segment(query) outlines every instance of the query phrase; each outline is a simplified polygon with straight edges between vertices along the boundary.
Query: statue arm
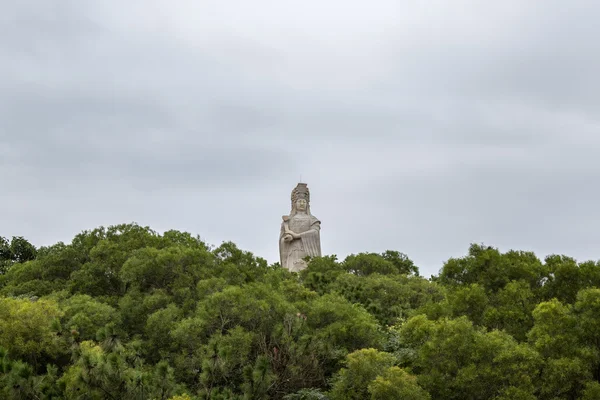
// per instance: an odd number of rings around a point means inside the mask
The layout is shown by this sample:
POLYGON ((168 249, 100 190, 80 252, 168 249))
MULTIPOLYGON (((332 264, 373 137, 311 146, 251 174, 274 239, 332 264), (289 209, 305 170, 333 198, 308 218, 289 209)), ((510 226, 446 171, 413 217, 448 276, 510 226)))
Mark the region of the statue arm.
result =
POLYGON ((289 239, 294 237, 294 233, 289 229, 288 220, 285 216, 284 216, 282 224, 281 223, 280 241, 288 241, 292 239, 289 239), (289 234, 290 238, 285 239, 289 234))
POLYGON ((316 220, 311 224, 311 225, 310 229, 304 232, 300 233, 295 233, 290 231, 293 237, 296 239, 315 234, 320 232, 320 221, 316 220))
POLYGON ((317 235, 320 230, 320 223, 321 223, 318 219, 313 216, 312 219, 310 229, 304 232, 300 233, 296 233, 289 229, 288 220, 289 222, 289 216, 283 216, 282 228, 281 229, 280 239, 289 234, 293 239, 299 239, 303 237, 317 233, 317 235))
MULTIPOLYGON (((321 256, 320 237, 320 221, 315 218, 311 222, 310 229, 304 232, 298 234, 290 230, 288 225, 285 221, 282 224, 280 239, 280 255, 284 254, 285 242, 290 242, 293 240, 301 240, 303 244, 303 247, 307 255, 311 257, 321 256), (288 236, 288 240, 284 239, 288 236)), ((281 264, 283 265, 283 256, 281 256, 281 264)))

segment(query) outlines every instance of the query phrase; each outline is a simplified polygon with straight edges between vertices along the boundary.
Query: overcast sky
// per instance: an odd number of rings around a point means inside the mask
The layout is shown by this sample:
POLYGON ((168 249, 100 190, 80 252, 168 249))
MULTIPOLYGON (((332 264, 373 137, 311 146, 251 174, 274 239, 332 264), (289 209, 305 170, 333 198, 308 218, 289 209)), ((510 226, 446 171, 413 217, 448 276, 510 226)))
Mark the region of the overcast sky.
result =
POLYGON ((540 258, 553 253, 568 254, 581 261, 600 257, 600 2, 552 0, 454 1, 381 0, 369 1, 330 0, 72 1, 2 0, 0 16, 0 236, 23 235, 37 246, 69 241, 82 230, 134 221, 160 232, 170 229, 192 232, 215 246, 228 239, 273 263, 278 260, 278 237, 282 215, 290 212, 290 191, 302 177, 311 190, 311 210, 322 222, 322 251, 342 258, 351 253, 396 250, 406 253, 420 268, 423 275, 437 274, 446 259, 466 254, 470 243, 483 243, 502 249, 534 250, 540 258))

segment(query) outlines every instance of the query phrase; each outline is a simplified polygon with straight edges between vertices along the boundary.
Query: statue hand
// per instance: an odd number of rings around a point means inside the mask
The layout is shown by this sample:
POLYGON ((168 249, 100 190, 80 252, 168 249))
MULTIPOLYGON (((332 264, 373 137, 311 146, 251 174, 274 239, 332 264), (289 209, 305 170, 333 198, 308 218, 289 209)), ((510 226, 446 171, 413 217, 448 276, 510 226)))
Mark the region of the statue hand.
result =
POLYGON ((290 236, 294 239, 299 239, 300 237, 301 236, 292 231, 288 229, 285 232, 285 234, 290 236))
POLYGON ((289 242, 293 240, 293 239, 292 235, 288 233, 289 234, 287 234, 283 237, 284 241, 289 242))

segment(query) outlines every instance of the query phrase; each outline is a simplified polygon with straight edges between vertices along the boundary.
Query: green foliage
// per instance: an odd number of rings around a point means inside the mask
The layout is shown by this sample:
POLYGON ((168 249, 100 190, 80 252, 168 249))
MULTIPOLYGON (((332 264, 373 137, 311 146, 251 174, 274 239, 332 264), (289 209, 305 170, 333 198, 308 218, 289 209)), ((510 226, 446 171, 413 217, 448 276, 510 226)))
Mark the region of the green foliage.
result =
POLYGON ((339 293, 352 303, 361 303, 367 311, 376 317, 383 326, 394 324, 400 318, 406 318, 415 310, 432 302, 443 299, 440 288, 435 284, 417 276, 395 275, 383 275, 376 273, 363 277, 351 274, 342 274, 329 286, 332 291, 339 293))
POLYGON ((13 259, 12 253, 10 249, 10 242, 5 238, 1 236, 0 237, 0 261, 12 261, 12 257, 13 259))
POLYGON ((177 395, 170 398, 169 400, 192 400, 192 399, 188 394, 184 394, 182 395, 177 395))
POLYGON ((10 242, 5 238, 0 236, 0 276, 7 272, 10 267, 15 263, 23 263, 35 259, 37 255, 37 249, 23 237, 19 236, 14 236, 10 242))
POLYGON ((482 324, 485 310, 486 311, 489 301, 484 288, 478 284, 476 283, 457 288, 449 293, 448 297, 448 301, 454 317, 463 316, 467 316, 474 324, 482 324))
POLYGON ((306 319, 307 325, 315 330, 315 336, 321 339, 329 346, 348 352, 367 347, 380 347, 381 339, 380 330, 375 318, 362 307, 349 302, 342 297, 334 294, 328 294, 316 299, 310 306, 306 319))
POLYGON ((581 400, 592 400, 599 399, 600 397, 600 383, 599 383, 595 381, 591 381, 586 383, 586 386, 584 390, 582 395, 581 400))
POLYGON ((483 324, 489 328, 494 329, 504 330, 509 333, 518 340, 522 341, 526 340, 527 332, 533 327, 533 319, 532 312, 536 305, 535 296, 528 283, 521 280, 509 282, 505 287, 496 293, 491 295, 489 306, 485 311, 483 317, 483 324))
POLYGON ((332 400, 360 399, 387 400, 400 399, 423 400, 430 400, 430 395, 417 384, 417 377, 398 367, 393 365, 397 360, 392 354, 371 349, 362 349, 349 354, 346 358, 345 366, 334 376, 332 387, 329 395, 332 400))
POLYGON ((114 308, 87 295, 74 295, 64 301, 61 308, 64 312, 62 325, 68 329, 75 331, 80 340, 90 340, 95 338, 98 330, 111 322, 115 322, 119 321, 120 317, 119 313, 114 308))
POLYGON ((168 355, 172 347, 172 343, 171 332, 174 328, 176 324, 181 318, 181 312, 177 305, 170 303, 167 307, 154 312, 147 317, 144 332, 144 337, 148 343, 145 349, 146 359, 151 362, 157 362, 168 355))
POLYGON ((410 275, 410 274, 419 275, 419 269, 414 263, 406 254, 397 251, 387 250, 381 255, 385 260, 390 262, 394 265, 396 269, 396 273, 410 275))
POLYGON ((372 348, 367 348, 353 352, 346 357, 345 367, 340 370, 334 377, 330 396, 332 400, 361 400, 369 398, 369 385, 381 374, 394 364, 395 360, 394 356, 388 353, 382 352, 372 348))
POLYGON ((548 299, 556 298, 562 302, 571 304, 575 301, 578 291, 584 287, 584 274, 582 270, 574 259, 569 257, 557 255, 546 256, 545 262, 548 270, 548 279, 543 288, 545 298, 548 299))
POLYGON ((327 400, 327 396, 318 389, 311 388, 309 389, 302 389, 296 393, 290 394, 283 397, 284 400, 327 400))
POLYGON ((372 253, 360 253, 360 254, 348 256, 343 263, 344 268, 350 273, 361 276, 367 276, 376 273, 384 275, 400 273, 397 265, 378 254, 372 253))
POLYGON ((57 384, 58 368, 52 365, 48 365, 46 373, 37 376, 34 369, 28 364, 18 360, 14 360, 9 357, 7 351, 0 347, 0 398, 9 400, 32 399, 42 399, 47 400, 60 398, 61 391, 57 384))
POLYGON ((510 251, 503 253, 492 247, 472 244, 466 256, 447 260, 437 277, 425 280, 409 257, 397 251, 355 254, 338 261, 335 256, 313 257, 301 273, 291 273, 226 241, 214 249, 188 233, 171 230, 161 234, 135 223, 98 228, 80 233, 68 244, 61 243, 37 249, 23 238, 0 239, 0 399, 104 399, 218 400, 275 399, 298 400, 341 399, 590 400, 600 397, 600 262, 579 262, 563 255, 551 255, 540 261, 532 252, 510 251))
POLYGON ((336 256, 327 256, 325 257, 316 257, 310 260, 307 268, 300 272, 301 279, 305 287, 320 294, 324 294, 329 291, 329 287, 337 278, 339 276, 345 273, 345 269, 337 260, 336 256))
POLYGON ((528 335, 530 340, 537 351, 545 357, 558 358, 564 356, 570 355, 577 344, 577 338, 575 334, 576 324, 575 318, 571 313, 570 307, 564 305, 555 298, 551 301, 538 304, 533 313, 535 324, 528 335))
POLYGON ((498 331, 486 332, 473 326, 472 322, 465 317, 435 321, 429 321, 421 316, 412 319, 400 328, 400 345, 415 349, 416 353, 414 357, 406 360, 418 375, 420 384, 435 398, 452 399, 489 399, 514 387, 525 393, 533 394, 536 389, 532 379, 539 374, 541 360, 537 352, 526 345, 517 343, 510 335, 498 331))
POLYGON ((41 299, 36 301, 28 299, 17 299, 0 297, 0 346, 8 350, 8 354, 15 360, 23 360, 36 367, 44 365, 44 361, 57 356, 65 349, 61 347, 61 341, 54 329, 54 322, 63 315, 55 301, 41 299))
POLYGON ((431 400, 430 395, 418 385, 416 376, 410 374, 397 366, 393 366, 383 371, 381 375, 376 377, 369 385, 368 390, 371 395, 371 400, 393 400, 397 399, 412 400, 431 400))
POLYGON ((467 285, 477 283, 489 291, 496 292, 512 281, 521 280, 528 282, 532 288, 539 288, 547 276, 546 268, 534 254, 529 252, 512 251, 502 254, 496 249, 488 246, 472 244, 469 250, 469 254, 462 258, 452 258, 447 261, 440 272, 439 280, 442 284, 451 285, 467 285))

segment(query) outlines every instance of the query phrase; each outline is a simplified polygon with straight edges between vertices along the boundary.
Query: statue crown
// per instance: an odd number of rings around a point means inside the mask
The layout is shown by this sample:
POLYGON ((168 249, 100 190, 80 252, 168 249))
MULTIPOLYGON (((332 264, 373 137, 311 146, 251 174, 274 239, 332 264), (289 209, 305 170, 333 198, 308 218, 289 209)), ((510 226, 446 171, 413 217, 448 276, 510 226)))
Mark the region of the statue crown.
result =
POLYGON ((292 203, 294 203, 299 199, 304 199, 308 202, 310 202, 310 193, 306 183, 298 183, 298 184, 292 191, 291 195, 291 199, 292 203))

